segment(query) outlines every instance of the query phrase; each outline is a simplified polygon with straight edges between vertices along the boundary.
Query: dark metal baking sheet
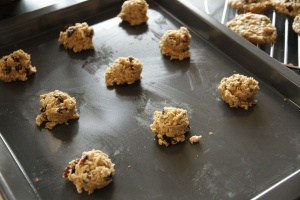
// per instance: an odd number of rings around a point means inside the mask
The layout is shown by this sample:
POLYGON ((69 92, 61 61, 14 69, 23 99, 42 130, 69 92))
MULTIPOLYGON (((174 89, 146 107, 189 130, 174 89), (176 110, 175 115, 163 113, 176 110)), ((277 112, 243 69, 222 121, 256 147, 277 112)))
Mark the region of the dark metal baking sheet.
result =
POLYGON ((116 17, 123 1, 106 1, 90 0, 68 6, 62 4, 29 14, 15 20, 9 25, 1 24, 1 56, 20 48, 31 54, 33 63, 37 68, 38 72, 26 82, 0 83, 0 130, 42 199, 248 199, 255 196, 298 169, 300 162, 299 156, 300 144, 299 80, 296 74, 282 68, 278 62, 268 57, 203 13, 196 13, 192 8, 186 7, 179 1, 156 0, 150 1, 149 20, 147 24, 133 28, 116 17), (63 169, 70 160, 79 156, 82 152, 93 148, 99 149, 109 154, 116 167, 116 174, 111 185, 90 195, 77 193, 73 184, 62 178, 63 169), (165 106, 175 106, 187 109, 190 117, 191 130, 188 136, 202 133, 203 139, 199 145, 191 145, 187 142, 167 148, 157 145, 149 128, 154 110, 160 110, 165 106), (51 131, 36 126, 34 120, 39 111, 39 95, 57 88, 76 97, 81 118, 65 126, 59 126, 51 131), (254 77, 260 81, 261 90, 257 96, 259 103, 249 110, 231 109, 219 99, 216 87, 222 78, 234 73, 240 73, 254 77), (106 87, 103 78, 106 67, 118 57, 131 55, 139 58, 144 64, 141 81, 131 86, 106 87), (64 50, 57 42, 59 30, 66 24, 85 20, 92 25, 95 31, 94 41, 96 49, 78 54, 64 50), (171 61, 160 54, 158 43, 161 36, 166 30, 179 28, 184 25, 190 29, 193 37, 191 47, 192 59, 181 61, 171 61), (5 29, 16 30, 12 37, 5 29), (29 29, 22 29, 29 24, 35 28, 29 29))

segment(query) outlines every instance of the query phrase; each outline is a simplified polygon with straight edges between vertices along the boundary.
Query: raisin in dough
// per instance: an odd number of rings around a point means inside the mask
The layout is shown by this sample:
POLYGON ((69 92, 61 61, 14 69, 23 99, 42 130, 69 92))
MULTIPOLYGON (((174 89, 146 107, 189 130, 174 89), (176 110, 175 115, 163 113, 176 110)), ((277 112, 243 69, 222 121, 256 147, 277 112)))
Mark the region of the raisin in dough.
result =
POLYGON ((300 14, 300 1, 298 0, 272 0, 272 3, 276 11, 277 11, 283 14, 294 17, 300 14))
POLYGON ((72 119, 78 119, 80 116, 77 111, 75 98, 71 97, 66 93, 62 92, 58 90, 55 90, 55 91, 40 95, 41 113, 36 118, 36 124, 39 126, 45 123, 45 128, 50 129, 54 127, 59 124, 67 124, 68 121, 72 119))
POLYGON ((0 80, 4 81, 5 82, 10 82, 19 80, 21 81, 25 81, 27 80, 29 75, 36 73, 36 68, 31 65, 31 59, 30 55, 26 53, 22 50, 17 50, 10 54, 1 58, 0 61, 0 80))
POLYGON ((191 36, 187 28, 186 27, 182 27, 178 30, 170 30, 166 31, 164 35, 162 36, 159 44, 160 44, 161 53, 166 56, 170 56, 171 61, 173 59, 182 60, 190 57, 192 55, 189 51, 189 45, 191 41, 191 36))
POLYGON ((130 23, 130 25, 134 26, 139 25, 143 23, 147 22, 148 18, 147 15, 148 5, 146 1, 144 0, 128 0, 123 3, 121 11, 118 15, 121 19, 130 23))
POLYGON ((233 7, 233 8, 238 10, 244 13, 248 12, 257 13, 262 13, 269 9, 272 5, 271 0, 229 0, 229 5, 233 7))
POLYGON ((238 74, 231 75, 233 76, 223 78, 220 83, 218 87, 218 89, 222 99, 231 107, 235 108, 240 107, 246 110, 253 105, 257 103, 255 96, 259 90, 259 83, 253 78, 238 74))
POLYGON ((114 165, 110 159, 107 154, 103 153, 102 151, 93 149, 93 150, 82 153, 81 158, 70 161, 68 165, 64 171, 63 177, 74 183, 76 187, 78 193, 82 193, 83 190, 89 194, 93 193, 95 189, 100 189, 106 186, 112 182, 112 178, 115 173, 114 165))
POLYGON ((108 86, 112 86, 115 84, 119 85, 127 83, 128 84, 132 84, 136 81, 141 79, 141 74, 143 66, 141 62, 136 58, 132 57, 118 57, 120 58, 116 59, 114 63, 106 69, 105 76, 106 85, 108 86))
POLYGON ((180 108, 170 107, 165 107, 164 106, 163 111, 155 111, 154 114, 154 120, 152 124, 150 126, 151 130, 156 134, 156 139, 159 144, 159 145, 163 145, 167 146, 179 143, 185 141, 185 133, 189 131, 190 129, 188 114, 186 110, 180 108))
POLYGON ((73 26, 68 27, 66 31, 62 32, 60 32, 59 39, 58 41, 63 45, 65 49, 72 49, 75 53, 83 51, 83 50, 94 49, 94 46, 92 40, 94 33, 93 29, 92 28, 88 26, 88 24, 84 22, 85 23, 77 23, 73 26))
POLYGON ((260 14, 249 13, 245 13, 245 14, 238 15, 226 24, 226 26, 235 32, 249 41, 255 44, 271 44, 275 43, 277 36, 277 28, 272 25, 271 21, 267 16, 260 14))

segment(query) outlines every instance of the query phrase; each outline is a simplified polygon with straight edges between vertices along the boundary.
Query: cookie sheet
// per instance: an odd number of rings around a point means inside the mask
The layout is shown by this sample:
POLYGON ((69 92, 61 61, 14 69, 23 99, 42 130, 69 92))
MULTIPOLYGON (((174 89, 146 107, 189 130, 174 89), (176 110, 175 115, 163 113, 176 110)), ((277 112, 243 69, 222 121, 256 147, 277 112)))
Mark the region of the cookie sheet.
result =
POLYGON ((136 28, 124 23, 117 16, 123 1, 89 0, 55 5, 12 19, 11 24, 2 24, 2 33, 0 37, 1 56, 21 48, 31 55, 33 65, 37 67, 37 73, 26 82, 0 83, 0 131, 9 146, 12 150, 41 199, 250 199, 298 169, 300 162, 299 156, 300 152, 299 122, 300 116, 300 81, 298 75, 281 66, 276 60, 270 58, 261 51, 227 29, 213 18, 181 1, 155 0, 149 1, 150 7, 148 12, 149 22, 136 28), (95 148, 107 153, 115 164, 116 172, 113 183, 103 189, 95 191, 92 195, 78 194, 73 184, 62 178, 63 171, 69 161, 77 157, 83 152, 95 148), (188 141, 166 148, 157 144, 149 127, 155 110, 161 110, 165 106, 172 106, 184 108, 189 112, 191 130, 186 137, 202 134, 201 144, 191 145, 188 141), (76 97, 81 119, 57 127, 50 131, 36 126, 35 119, 39 112, 39 95, 57 89, 76 97), (257 96, 258 104, 247 111, 229 108, 219 97, 217 87, 222 77, 238 73, 253 77, 259 81, 261 89, 257 96), (141 81, 129 86, 105 87, 104 73, 107 66, 120 56, 135 56, 144 64, 141 81), (95 33, 94 39, 95 51, 88 51, 78 54, 65 50, 57 41, 59 32, 65 25, 86 20, 94 29, 95 33), (159 39, 166 30, 179 28, 181 26, 187 26, 192 35, 191 50, 192 55, 190 59, 182 61, 172 61, 160 54, 159 39))

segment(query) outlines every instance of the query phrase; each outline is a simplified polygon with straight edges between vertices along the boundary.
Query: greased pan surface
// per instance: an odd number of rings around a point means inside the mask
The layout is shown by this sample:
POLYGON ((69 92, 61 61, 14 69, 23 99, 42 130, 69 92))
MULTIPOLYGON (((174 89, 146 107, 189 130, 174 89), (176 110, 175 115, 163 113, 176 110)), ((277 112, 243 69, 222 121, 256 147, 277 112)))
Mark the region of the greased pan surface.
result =
MULTIPOLYGON (((194 22, 190 25, 183 23, 181 9, 176 12, 168 12, 169 7, 162 1, 150 1, 149 20, 146 25, 132 27, 115 17, 120 10, 121 2, 113 1, 108 12, 99 9, 99 15, 90 14, 90 18, 85 20, 94 28, 95 34, 94 40, 95 50, 77 54, 65 50, 57 43, 59 28, 55 27, 39 34, 26 41, 3 47, 3 56, 20 47, 32 55, 32 62, 37 68, 38 72, 26 82, 0 83, 0 131, 12 149, 42 199, 230 199, 240 199, 251 198, 293 172, 299 167, 300 137, 299 109, 288 101, 284 101, 284 96, 257 73, 244 67, 246 60, 230 56, 231 54, 217 47, 213 39, 200 32, 210 27, 194 28, 194 22), (94 148, 102 150, 108 154, 116 165, 116 174, 111 185, 90 195, 77 193, 74 184, 62 178, 63 170, 69 161, 79 156, 83 152, 94 148), (152 122, 152 115, 155 110, 160 110, 165 106, 174 106, 183 108, 188 110, 191 127, 188 137, 195 134, 202 134, 203 138, 200 144, 190 145, 188 141, 178 145, 166 148, 157 145, 149 126, 152 122), (62 124, 51 131, 35 126, 35 118, 39 112, 39 95, 56 89, 64 91, 76 98, 80 115, 80 120, 71 122, 68 126, 62 124), (234 73, 239 73, 255 77, 260 83, 261 90, 257 96, 259 103, 248 111, 230 108, 221 101, 217 92, 217 87, 221 79, 234 73), (135 84, 106 88, 103 76, 107 66, 120 56, 133 56, 139 58, 144 65, 141 81, 135 84), (171 61, 160 54, 159 39, 166 30, 178 28, 185 25, 192 30, 191 59, 182 61, 171 61)), ((245 57, 246 49, 241 45, 235 50, 241 52, 240 57, 245 57)), ((247 61, 255 65, 260 58, 251 55, 253 59, 247 61)), ((63 13, 54 11, 48 15, 57 16, 63 13)), ((98 5, 101 1, 90 1, 90 4, 98 5)), ((273 69, 273 76, 282 76, 273 69)), ((86 4, 82 3, 74 6, 82 6, 83 11, 86 4)), ((191 17, 189 13, 184 13, 187 20, 191 17)), ((220 40, 227 38, 221 34, 220 40)), ((72 16, 77 21, 83 20, 72 16)), ((199 21, 201 25, 206 23, 199 21)))

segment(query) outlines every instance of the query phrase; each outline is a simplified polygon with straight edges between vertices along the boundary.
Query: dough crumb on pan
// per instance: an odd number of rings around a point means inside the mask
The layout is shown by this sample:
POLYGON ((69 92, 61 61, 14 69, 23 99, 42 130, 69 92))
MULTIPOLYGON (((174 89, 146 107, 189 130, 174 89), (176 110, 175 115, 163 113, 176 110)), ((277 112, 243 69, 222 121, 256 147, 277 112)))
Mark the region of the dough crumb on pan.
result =
POLYGON ((192 145, 193 144, 199 143, 202 138, 202 135, 193 135, 195 136, 191 136, 189 139, 189 141, 192 145))

